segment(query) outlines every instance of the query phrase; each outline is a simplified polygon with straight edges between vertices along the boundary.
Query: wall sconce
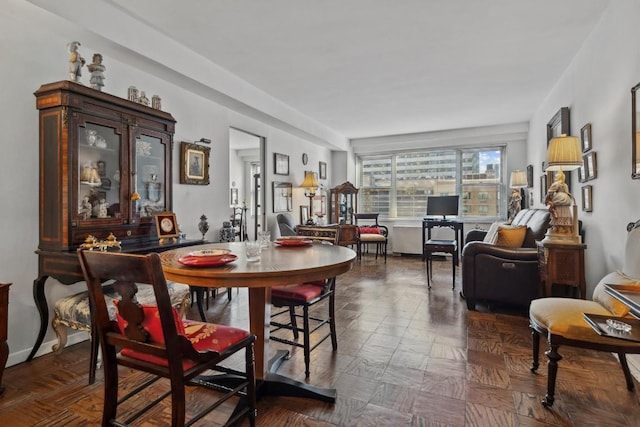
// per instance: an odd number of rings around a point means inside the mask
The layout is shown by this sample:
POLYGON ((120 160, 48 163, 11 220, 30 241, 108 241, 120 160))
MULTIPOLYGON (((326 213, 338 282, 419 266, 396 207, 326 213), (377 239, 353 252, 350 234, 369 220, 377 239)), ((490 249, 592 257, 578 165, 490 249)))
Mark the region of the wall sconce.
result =
MULTIPOLYGON (((305 197, 308 197, 310 201, 309 210, 310 213, 313 212, 313 207, 312 203, 319 185, 314 172, 310 171, 305 171, 305 178, 301 186, 301 187, 305 189, 305 197)), ((307 225, 313 225, 314 223, 311 215, 307 221, 307 225)))

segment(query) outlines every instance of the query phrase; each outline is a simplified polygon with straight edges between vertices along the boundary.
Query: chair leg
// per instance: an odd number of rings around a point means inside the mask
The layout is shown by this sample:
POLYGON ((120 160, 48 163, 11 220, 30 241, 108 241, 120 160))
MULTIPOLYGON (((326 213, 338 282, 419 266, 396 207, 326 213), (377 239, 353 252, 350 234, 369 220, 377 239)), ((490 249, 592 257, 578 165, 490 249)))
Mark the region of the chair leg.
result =
MULTIPOLYGON (((329 323, 331 336, 332 346, 333 351, 337 351, 337 338, 335 318, 335 289, 333 293, 329 298, 329 311, 330 321, 329 323)), ((335 281, 335 277, 331 279, 335 281)))
POLYGON ((618 357, 625 377, 627 388, 631 392, 634 388, 634 384, 633 377, 630 372, 625 353, 618 353, 618 357))
POLYGON ((452 253, 452 277, 453 281, 452 285, 452 289, 455 290, 456 264, 456 257, 455 253, 452 253))
POLYGON ((186 410, 185 395, 185 385, 183 381, 179 381, 171 380, 171 393, 172 415, 172 426, 184 427, 185 423, 186 410))
POLYGON ((295 306, 291 305, 290 304, 289 308, 291 327, 292 325, 292 331, 294 336, 294 340, 298 341, 299 334, 297 326, 296 315, 295 310, 295 306))
POLYGON ((539 366, 539 358, 540 338, 540 334, 536 329, 531 328, 532 344, 532 367, 530 368, 531 372, 536 372, 539 366))
POLYGON ((256 399, 255 367, 254 362, 254 344, 250 344, 246 349, 245 354, 245 365, 248 384, 246 392, 247 392, 247 400, 249 408, 249 419, 250 427, 255 427, 256 411, 257 404, 256 399))
POLYGON ((431 271, 432 267, 431 262, 431 253, 427 253, 425 262, 426 264, 426 272, 428 288, 429 290, 431 287, 431 271))
POLYGON ((94 384, 96 375, 96 371, 98 362, 99 342, 99 338, 95 327, 91 326, 90 336, 91 346, 90 359, 89 380, 89 384, 94 384))
POLYGON ((303 321, 304 347, 305 375, 306 379, 310 377, 310 336, 309 313, 309 309, 308 305, 303 305, 303 321))
POLYGON ((551 344, 549 350, 545 352, 545 353, 548 358, 548 377, 547 392, 542 402, 543 406, 547 407, 551 407, 554 402, 555 386, 559 361, 562 360, 562 356, 558 352, 559 345, 555 344, 551 344))

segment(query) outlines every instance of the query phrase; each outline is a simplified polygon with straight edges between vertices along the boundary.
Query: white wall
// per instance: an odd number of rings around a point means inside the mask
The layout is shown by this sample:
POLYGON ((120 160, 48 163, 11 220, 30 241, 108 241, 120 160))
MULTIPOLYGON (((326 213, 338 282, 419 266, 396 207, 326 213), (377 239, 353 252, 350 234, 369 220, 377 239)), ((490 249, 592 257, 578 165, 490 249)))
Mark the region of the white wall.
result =
POLYGON ((640 219, 640 181, 631 179, 631 100, 630 89, 640 81, 640 51, 638 44, 640 37, 640 27, 637 22, 640 15, 640 2, 633 0, 620 0, 611 3, 601 20, 555 87, 536 112, 531 121, 528 143, 528 158, 535 171, 535 194, 539 194, 540 166, 546 155, 546 124, 560 107, 570 107, 570 127, 572 135, 579 136, 581 127, 590 122, 592 126, 592 148, 597 154, 598 178, 583 184, 578 182, 577 172, 572 173, 572 191, 581 207, 581 186, 587 184, 593 185, 593 213, 579 211, 579 218, 583 221, 586 232, 586 260, 587 294, 590 296, 599 279, 607 273, 622 268, 624 244, 626 237, 626 224, 640 219))
MULTIPOLYGON (((200 237, 197 226, 201 214, 208 216, 210 227, 206 239, 217 241, 222 222, 230 217, 229 200, 230 177, 229 128, 234 127, 265 137, 267 142, 267 211, 270 223, 274 223, 269 188, 273 177, 272 151, 291 155, 291 174, 284 178, 296 186, 302 182, 303 172, 301 153, 308 152, 310 167, 317 171, 319 160, 330 163, 330 151, 304 139, 305 132, 297 132, 296 136, 284 130, 287 126, 276 127, 258 119, 260 114, 241 114, 206 98, 208 91, 201 92, 163 79, 173 75, 160 66, 156 68, 147 64, 140 69, 129 64, 140 64, 138 55, 125 49, 117 49, 98 37, 23 0, 6 0, 0 10, 0 65, 1 85, 4 102, 0 106, 0 113, 3 118, 3 154, 0 158, 0 193, 3 203, 0 213, 0 233, 3 237, 0 253, 0 281, 13 283, 10 292, 9 321, 9 365, 24 361, 31 350, 39 329, 39 317, 33 301, 32 284, 38 273, 36 251, 38 244, 38 114, 33 93, 42 84, 65 79, 67 75, 67 42, 78 39, 78 32, 86 35, 79 50, 87 60, 95 52, 103 53, 106 70, 105 92, 125 98, 129 85, 135 85, 149 95, 158 94, 162 99, 162 109, 173 114, 177 121, 173 157, 174 208, 179 224, 189 237, 200 237), (192 142, 202 137, 211 139, 210 186, 179 185, 180 141, 192 142)), ((57 298, 82 290, 82 285, 64 286, 49 278, 45 287, 51 313, 52 304, 57 298)), ((38 354, 49 352, 55 336, 50 327, 38 354)), ((70 336, 69 342, 87 338, 86 332, 70 336)), ((88 85, 89 75, 83 70, 82 82, 88 85)), ((152 45, 148 48, 153 52, 158 47, 152 45)))

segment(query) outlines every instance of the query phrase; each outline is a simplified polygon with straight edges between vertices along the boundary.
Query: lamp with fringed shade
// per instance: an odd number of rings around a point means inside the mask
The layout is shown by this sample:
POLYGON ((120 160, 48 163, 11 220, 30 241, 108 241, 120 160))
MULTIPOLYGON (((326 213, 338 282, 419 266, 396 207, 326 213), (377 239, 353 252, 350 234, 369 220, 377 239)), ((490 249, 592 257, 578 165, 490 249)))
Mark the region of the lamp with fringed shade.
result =
POLYGON ((543 243, 549 242, 570 244, 581 243, 578 228, 577 206, 574 197, 570 192, 565 180, 564 171, 570 171, 582 167, 582 152, 578 137, 563 135, 551 139, 547 152, 547 171, 555 172, 554 181, 549 187, 545 199, 545 204, 549 206, 551 214, 551 227, 547 233, 543 243))
MULTIPOLYGON (((319 185, 314 172, 310 171, 305 171, 305 178, 301 186, 301 187, 305 189, 305 196, 310 199, 309 212, 312 213, 313 209, 312 203, 319 185)), ((307 224, 312 226, 315 222, 310 214, 307 224)))

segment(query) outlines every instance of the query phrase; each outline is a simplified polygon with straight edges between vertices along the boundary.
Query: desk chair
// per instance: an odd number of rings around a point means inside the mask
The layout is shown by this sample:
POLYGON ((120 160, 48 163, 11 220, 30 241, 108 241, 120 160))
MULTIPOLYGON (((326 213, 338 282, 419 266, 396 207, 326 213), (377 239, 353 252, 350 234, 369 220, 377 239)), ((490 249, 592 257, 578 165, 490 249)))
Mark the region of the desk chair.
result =
POLYGON ((92 321, 101 343, 104 367, 104 400, 102 426, 127 425, 171 394, 171 423, 172 427, 181 427, 196 422, 231 397, 238 396, 247 401, 247 406, 231 415, 225 426, 234 425, 247 414, 251 427, 255 426, 256 397, 253 348, 255 336, 241 329, 182 319, 171 305, 158 253, 136 255, 82 250, 78 254, 93 308, 92 321), (203 408, 198 408, 198 413, 186 423, 185 389, 187 385, 199 385, 195 378, 206 370, 216 370, 241 376, 245 380, 233 390, 226 390, 222 398, 203 408), (119 369, 123 366, 155 375, 118 399, 119 369), (113 287, 121 298, 115 302, 117 322, 110 320, 102 285, 104 280, 115 280, 113 287), (139 400, 140 392, 161 378, 170 379, 170 389, 149 401, 147 397, 139 400), (152 284, 157 306, 141 306, 136 299, 137 283, 152 284), (245 350, 245 373, 222 367, 218 364, 243 349, 245 350), (145 405, 139 409, 123 411, 130 416, 124 421, 116 420, 119 406, 132 397, 139 397, 129 402, 127 407, 135 402, 145 405))
POLYGON ((355 225, 358 226, 357 251, 358 255, 358 259, 361 259, 362 253, 362 245, 366 248, 371 244, 375 244, 376 248, 376 260, 378 257, 379 252, 384 254, 385 264, 387 258, 388 228, 383 225, 379 225, 378 221, 379 213, 354 213, 355 225))
POLYGON ((440 240, 430 239, 425 242, 424 250, 427 272, 427 279, 428 287, 430 290, 433 271, 432 261, 434 253, 447 253, 452 255, 452 281, 453 279, 452 289, 455 289, 455 279, 456 267, 459 263, 458 258, 458 249, 456 240, 440 240))
MULTIPOLYGON (((279 342, 297 347, 303 348, 305 364, 305 377, 310 377, 310 352, 323 342, 330 337, 333 351, 337 351, 337 338, 335 320, 335 277, 325 280, 315 281, 291 285, 272 287, 271 292, 271 303, 273 307, 281 308, 285 310, 279 310, 272 314, 270 323, 271 329, 270 339, 279 342), (314 306, 328 299, 328 316, 319 317, 310 315, 310 309, 314 306), (328 325, 330 330, 316 340, 312 347, 310 338, 313 333, 328 325), (273 333, 281 329, 292 331, 293 340, 273 335, 273 333), (278 320, 279 316, 288 314, 288 322, 278 320), (298 342, 300 331, 303 335, 303 343, 298 342), (302 319, 302 327, 298 326, 297 319, 302 319), (302 315, 296 312, 297 307, 302 309, 302 315)), ((327 242, 326 230, 323 230, 324 235, 316 238, 321 239, 321 243, 314 244, 336 244, 339 240, 339 227, 331 229, 336 231, 331 242, 327 242)))
POLYGON ((628 225, 629 232, 626 244, 623 272, 610 273, 600 280, 593 293, 593 301, 579 299, 554 297, 534 299, 531 303, 529 311, 530 325, 532 336, 533 361, 531 371, 536 372, 539 366, 540 335, 547 337, 549 348, 545 353, 548 359, 548 368, 547 391, 542 403, 545 407, 551 407, 554 403, 555 385, 559 363, 562 358, 558 349, 562 345, 617 354, 626 382, 627 390, 634 390, 634 382, 627 363, 626 354, 640 354, 640 343, 598 334, 586 321, 584 314, 617 318, 625 323, 625 317, 630 316, 628 307, 606 293, 605 284, 626 285, 640 289, 640 221, 628 225))

